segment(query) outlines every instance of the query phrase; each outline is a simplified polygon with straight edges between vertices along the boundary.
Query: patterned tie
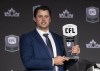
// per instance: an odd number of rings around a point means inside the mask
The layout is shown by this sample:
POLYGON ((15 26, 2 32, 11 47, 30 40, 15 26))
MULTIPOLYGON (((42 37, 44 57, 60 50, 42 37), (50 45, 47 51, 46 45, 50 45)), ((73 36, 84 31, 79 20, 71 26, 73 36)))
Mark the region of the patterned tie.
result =
POLYGON ((54 57, 53 52, 52 46, 50 40, 48 36, 50 34, 43 34, 43 37, 44 35, 46 39, 46 43, 51 57, 54 57))

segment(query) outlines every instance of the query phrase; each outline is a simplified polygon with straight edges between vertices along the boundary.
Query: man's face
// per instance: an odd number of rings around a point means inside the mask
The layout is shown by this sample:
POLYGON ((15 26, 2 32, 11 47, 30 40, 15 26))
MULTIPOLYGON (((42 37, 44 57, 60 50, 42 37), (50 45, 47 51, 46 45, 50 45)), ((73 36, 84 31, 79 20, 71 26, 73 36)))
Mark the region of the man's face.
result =
POLYGON ((36 17, 34 18, 34 22, 35 21, 38 28, 42 30, 48 30, 50 22, 51 22, 51 18, 49 13, 48 10, 38 10, 36 17))

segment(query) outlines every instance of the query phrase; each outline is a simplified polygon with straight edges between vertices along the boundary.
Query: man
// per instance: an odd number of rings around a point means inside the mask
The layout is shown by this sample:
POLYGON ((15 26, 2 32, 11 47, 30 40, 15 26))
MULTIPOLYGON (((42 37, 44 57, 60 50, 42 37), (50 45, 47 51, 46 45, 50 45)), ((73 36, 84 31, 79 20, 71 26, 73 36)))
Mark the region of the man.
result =
MULTIPOLYGON (((49 30, 49 26, 51 22, 51 13, 50 9, 46 6, 39 6, 41 7, 37 7, 34 11, 34 20, 36 25, 36 29, 35 30, 21 36, 20 39, 20 53, 22 61, 24 65, 27 70, 28 71, 64 71, 64 70, 63 66, 64 62, 69 60, 68 58, 64 56, 64 52, 63 41, 62 37, 54 33, 49 30), (47 34, 46 36, 43 34, 47 34), (48 37, 48 38, 46 37, 47 35, 48 37), (49 44, 50 42, 51 46, 49 44)), ((73 47, 72 52, 78 54, 80 53, 80 49, 78 45, 74 46, 73 47)))

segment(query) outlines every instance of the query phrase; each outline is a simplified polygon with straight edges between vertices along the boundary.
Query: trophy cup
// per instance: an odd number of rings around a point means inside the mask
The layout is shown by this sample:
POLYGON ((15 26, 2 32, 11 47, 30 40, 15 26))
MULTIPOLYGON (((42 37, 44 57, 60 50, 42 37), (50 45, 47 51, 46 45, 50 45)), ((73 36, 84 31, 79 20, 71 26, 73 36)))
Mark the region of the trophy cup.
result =
POLYGON ((76 43, 77 45, 77 26, 73 24, 67 24, 62 27, 63 31, 63 37, 64 43, 65 53, 66 55, 65 56, 70 58, 68 59, 79 59, 79 56, 74 53, 72 53, 71 49, 72 51, 72 45, 73 47, 76 43))

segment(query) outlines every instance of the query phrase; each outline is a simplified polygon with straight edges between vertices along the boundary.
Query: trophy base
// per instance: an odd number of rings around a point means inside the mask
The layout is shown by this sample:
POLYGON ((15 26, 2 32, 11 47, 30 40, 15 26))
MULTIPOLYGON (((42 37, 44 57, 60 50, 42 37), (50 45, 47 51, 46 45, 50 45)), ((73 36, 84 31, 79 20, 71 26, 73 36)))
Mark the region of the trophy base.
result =
POLYGON ((70 57, 66 56, 70 59, 79 59, 79 56, 68 56, 70 57))
POLYGON ((66 57, 68 57, 70 59, 79 59, 79 56, 73 53, 69 52, 66 53, 66 57))

